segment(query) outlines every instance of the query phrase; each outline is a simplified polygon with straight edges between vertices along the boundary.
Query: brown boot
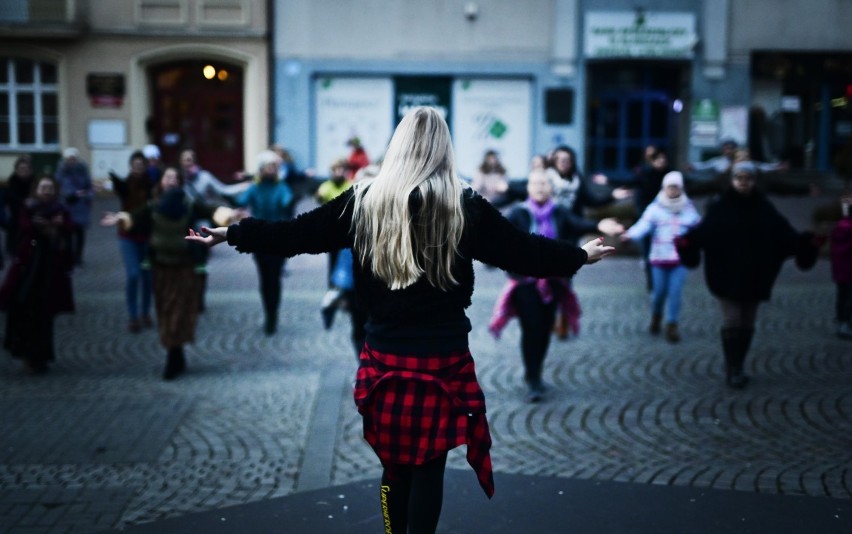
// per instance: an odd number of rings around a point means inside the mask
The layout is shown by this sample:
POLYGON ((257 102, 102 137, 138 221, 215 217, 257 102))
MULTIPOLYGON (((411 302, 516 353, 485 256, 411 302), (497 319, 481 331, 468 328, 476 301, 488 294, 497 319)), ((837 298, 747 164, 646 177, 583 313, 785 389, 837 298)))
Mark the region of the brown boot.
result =
POLYGON ((672 343, 678 343, 681 339, 678 331, 678 327, 676 323, 668 323, 666 326, 666 340, 672 343))
POLYGON ((649 327, 649 332, 653 335, 657 335, 661 332, 661 328, 662 316, 656 314, 652 316, 652 320, 649 327))

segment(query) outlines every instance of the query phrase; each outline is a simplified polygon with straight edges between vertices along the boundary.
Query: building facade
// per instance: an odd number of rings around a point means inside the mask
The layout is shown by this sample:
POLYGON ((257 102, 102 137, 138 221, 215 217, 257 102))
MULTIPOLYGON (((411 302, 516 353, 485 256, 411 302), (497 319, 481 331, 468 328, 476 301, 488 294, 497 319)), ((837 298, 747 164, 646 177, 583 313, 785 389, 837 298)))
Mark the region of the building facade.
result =
POLYGON ((725 137, 746 145, 761 159, 790 161, 793 168, 830 172, 836 155, 852 138, 852 43, 846 35, 852 19, 852 2, 841 0, 435 0, 128 0, 105 3, 92 0, 4 0, 0 5, 0 168, 8 168, 20 152, 32 154, 39 168, 52 165, 64 147, 77 146, 98 177, 126 170, 128 153, 150 142, 159 145, 166 162, 174 163, 181 148, 195 148, 201 164, 223 178, 251 165, 255 154, 273 141, 286 145, 300 164, 325 175, 332 161, 348 153, 347 140, 357 136, 374 160, 380 157, 398 119, 410 106, 425 104, 441 107, 451 127, 462 174, 471 177, 487 149, 497 149, 511 177, 525 177, 531 157, 564 143, 576 148, 582 169, 607 173, 613 180, 627 179, 649 143, 664 146, 677 166, 712 155, 725 137))
POLYGON ((224 179, 249 165, 269 141, 269 31, 268 3, 263 0, 125 0, 107 3, 94 0, 4 0, 0 5, 0 168, 11 170, 13 160, 21 153, 32 154, 38 173, 54 165, 62 148, 77 147, 97 178, 105 178, 108 172, 126 173, 129 153, 147 144, 158 144, 165 162, 174 165, 182 149, 196 150, 200 164, 224 179))
POLYGON ((288 146, 303 165, 316 167, 319 174, 348 150, 346 141, 357 136, 373 159, 379 158, 400 115, 411 105, 430 104, 443 110, 452 130, 461 174, 471 177, 487 149, 497 149, 511 177, 525 177, 531 156, 565 143, 576 149, 583 169, 608 173, 614 180, 626 179, 641 160, 644 146, 652 143, 666 148, 677 166, 712 155, 722 139, 732 138, 766 160, 788 160, 796 168, 830 172, 834 154, 852 137, 852 118, 848 101, 852 96, 852 42, 847 38, 852 16, 852 3, 841 0, 505 0, 376 0, 360 2, 335 0, 276 0, 274 10, 274 138, 288 146))

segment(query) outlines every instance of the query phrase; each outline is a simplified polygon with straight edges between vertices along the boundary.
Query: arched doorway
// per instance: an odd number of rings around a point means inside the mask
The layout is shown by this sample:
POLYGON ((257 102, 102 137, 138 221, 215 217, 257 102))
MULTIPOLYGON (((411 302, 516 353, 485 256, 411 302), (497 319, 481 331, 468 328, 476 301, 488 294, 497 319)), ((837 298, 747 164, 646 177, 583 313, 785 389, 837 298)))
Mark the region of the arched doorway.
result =
POLYGON ((176 164, 181 150, 192 149, 196 152, 199 164, 222 180, 229 181, 235 172, 243 168, 243 105, 243 70, 240 66, 220 61, 184 60, 155 65, 148 69, 148 79, 151 85, 152 107, 153 113, 145 125, 149 135, 160 147, 163 160, 170 164, 176 164))

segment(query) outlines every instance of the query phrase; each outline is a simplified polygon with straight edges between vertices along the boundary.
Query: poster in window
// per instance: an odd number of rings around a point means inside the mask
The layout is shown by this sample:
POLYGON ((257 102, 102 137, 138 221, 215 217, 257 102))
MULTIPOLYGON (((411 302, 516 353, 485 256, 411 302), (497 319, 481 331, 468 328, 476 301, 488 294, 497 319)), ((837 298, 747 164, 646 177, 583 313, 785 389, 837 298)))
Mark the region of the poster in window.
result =
POLYGON ((331 164, 337 159, 347 157, 351 150, 347 143, 352 137, 358 137, 372 163, 377 161, 383 154, 392 133, 393 86, 390 78, 361 78, 321 77, 315 81, 316 111, 315 130, 316 152, 315 165, 319 176, 329 176, 331 164))
POLYGON ((524 79, 511 80, 503 79, 456 79, 453 85, 453 114, 451 126, 459 171, 465 179, 471 179, 475 174, 487 150, 496 150, 510 178, 525 178, 529 167, 531 140, 531 83, 524 79))

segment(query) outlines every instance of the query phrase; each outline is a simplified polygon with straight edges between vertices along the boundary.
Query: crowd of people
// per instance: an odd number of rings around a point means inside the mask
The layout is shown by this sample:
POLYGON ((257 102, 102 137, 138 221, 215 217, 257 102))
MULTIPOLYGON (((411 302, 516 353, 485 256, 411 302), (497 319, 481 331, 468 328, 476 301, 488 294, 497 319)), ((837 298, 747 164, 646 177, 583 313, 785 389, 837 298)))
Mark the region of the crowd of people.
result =
MULTIPOLYGON (((204 303, 210 247, 223 242, 252 255, 257 268, 264 335, 277 334, 286 259, 300 253, 329 253, 327 295, 317 306, 326 329, 341 308, 351 315, 353 347, 360 363, 353 396, 364 423, 364 435, 382 463, 382 509, 385 526, 399 532, 414 524, 433 531, 440 515, 447 450, 464 444, 483 491, 494 494, 484 396, 477 381, 467 336, 472 326, 466 314, 474 288, 473 260, 502 269, 509 275, 488 327, 497 338, 513 317, 520 322, 520 358, 528 403, 541 402, 547 398, 544 364, 554 331, 562 339, 580 334, 581 307, 571 281, 576 271, 616 252, 603 238, 638 243, 648 274, 650 334, 676 344, 682 337, 678 324, 686 272, 703 262, 707 289, 719 301, 721 356, 727 386, 738 390, 750 382, 744 369, 761 303, 768 301, 784 260, 792 257, 800 269, 812 268, 825 239, 830 237, 832 276, 837 285, 836 315, 838 336, 852 339, 852 194, 841 197, 843 216, 828 237, 795 230, 759 187, 761 173, 783 170, 760 165, 726 141, 721 158, 703 166, 716 172, 719 191, 702 215, 690 197, 690 177, 670 167, 665 150, 649 147, 633 181, 614 188, 604 174, 583 175, 573 149, 565 145, 532 159, 523 199, 513 198, 497 151, 488 151, 470 186, 457 174, 447 122, 432 108, 415 108, 402 119, 381 161, 373 165, 356 137, 348 143, 353 153, 332 163, 329 179, 314 188, 304 186, 313 171, 299 172, 284 149, 276 144, 257 156, 257 167, 227 185, 202 168, 192 150, 183 151, 176 166, 164 165, 154 144, 130 154, 127 176, 111 175, 109 183, 121 210, 100 214, 100 224, 115 227, 125 274, 125 301, 130 335, 155 326, 165 353, 164 380, 174 380, 187 370, 184 346, 193 342, 204 303), (589 209, 632 199, 636 214, 632 219, 590 218, 589 209), (319 207, 295 217, 294 203, 311 192, 319 207)), ((0 291, 0 309, 7 311, 4 347, 32 373, 44 373, 55 356, 52 327, 57 314, 74 312, 72 273, 84 265, 86 239, 96 187, 77 149, 67 148, 53 175, 35 175, 30 158, 19 157, 0 195, 9 266, 0 291)))

